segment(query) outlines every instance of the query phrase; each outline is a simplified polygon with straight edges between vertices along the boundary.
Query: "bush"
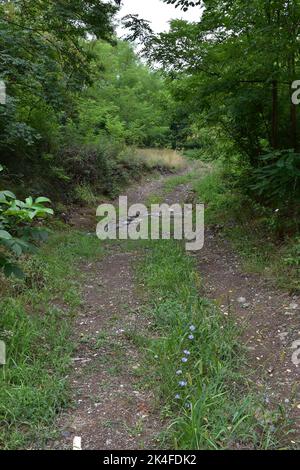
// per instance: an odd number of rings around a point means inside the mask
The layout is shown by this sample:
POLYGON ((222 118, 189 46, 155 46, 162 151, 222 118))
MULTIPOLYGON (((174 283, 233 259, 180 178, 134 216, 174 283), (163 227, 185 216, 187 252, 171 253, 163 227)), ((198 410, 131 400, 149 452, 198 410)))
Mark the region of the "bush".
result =
MULTIPOLYGON (((38 197, 34 201, 32 197, 28 197, 24 202, 17 199, 15 195, 10 191, 5 190, 0 192, 0 269, 3 269, 5 274, 9 276, 13 274, 18 277, 22 277, 23 273, 17 264, 13 263, 13 259, 20 256, 23 252, 33 252, 35 247, 32 242, 34 242, 45 239, 46 233, 38 227, 33 227, 33 219, 42 218, 49 214, 53 214, 53 210, 44 204, 51 202, 48 198, 42 197, 38 197)), ((0 171, 3 169, 0 165, 0 171)))
POLYGON ((260 158, 260 167, 252 172, 254 181, 251 187, 252 189, 267 200, 271 201, 300 202, 300 154, 296 153, 292 150, 283 150, 281 151, 274 151, 265 155, 260 158))
POLYGON ((118 143, 113 143, 105 138, 101 143, 88 145, 78 145, 62 149, 56 160, 55 173, 55 180, 59 173, 61 184, 65 185, 67 197, 80 203, 94 203, 96 199, 96 194, 103 194, 112 197, 117 196, 122 188, 132 180, 138 180, 143 172, 148 171, 147 167, 142 161, 135 158, 133 150, 118 143))

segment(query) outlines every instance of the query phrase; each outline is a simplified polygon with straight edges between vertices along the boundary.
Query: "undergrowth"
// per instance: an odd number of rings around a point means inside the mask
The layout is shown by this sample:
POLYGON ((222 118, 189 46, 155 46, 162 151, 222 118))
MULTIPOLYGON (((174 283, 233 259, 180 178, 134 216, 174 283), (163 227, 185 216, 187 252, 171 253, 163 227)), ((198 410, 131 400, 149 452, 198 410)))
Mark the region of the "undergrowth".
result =
POLYGON ((280 287, 287 289, 292 293, 298 293, 300 289, 300 239, 299 232, 295 227, 297 220, 291 218, 280 209, 261 205, 248 195, 237 185, 238 179, 234 178, 222 164, 218 163, 213 165, 201 167, 181 176, 175 176, 167 180, 164 187, 164 193, 170 192, 180 184, 189 184, 194 193, 193 202, 205 203, 205 222, 207 226, 216 227, 220 236, 230 240, 233 246, 239 253, 246 271, 261 274, 273 281, 280 287))
POLYGON ((228 170, 220 163, 213 166, 210 170, 203 173, 201 170, 181 177, 171 178, 167 183, 167 190, 181 183, 189 182, 195 194, 195 202, 205 203, 205 222, 207 226, 217 226, 220 234, 231 241, 234 247, 241 255, 245 270, 249 272, 260 273, 270 279, 275 281, 278 286, 287 289, 294 294, 300 292, 300 240, 299 233, 295 228, 295 222, 284 210, 273 205, 265 206, 256 201, 242 190, 238 179, 233 177, 228 170))
POLYGON ((25 281, 1 278, 0 325, 0 339, 6 343, 6 365, 0 367, 0 448, 5 449, 16 449, 25 448, 33 441, 37 447, 43 447, 43 442, 49 437, 49 430, 57 412, 67 405, 69 400, 67 375, 70 367, 73 344, 71 337, 72 320, 80 303, 80 296, 78 286, 78 273, 75 277, 75 265, 82 259, 94 257, 101 254, 99 239, 74 232, 56 232, 34 257, 23 259, 22 267, 26 275, 25 281))

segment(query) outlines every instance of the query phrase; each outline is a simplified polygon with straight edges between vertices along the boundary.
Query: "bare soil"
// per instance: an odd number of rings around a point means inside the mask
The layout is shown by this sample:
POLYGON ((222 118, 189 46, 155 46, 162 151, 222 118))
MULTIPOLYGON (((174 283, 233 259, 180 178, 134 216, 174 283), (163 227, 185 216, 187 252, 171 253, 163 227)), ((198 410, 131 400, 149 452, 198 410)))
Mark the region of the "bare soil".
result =
POLYGON ((299 385, 300 365, 300 296, 292 296, 287 293, 276 288, 272 282, 266 280, 262 276, 248 273, 243 270, 241 261, 228 242, 218 230, 207 229, 204 249, 196 255, 198 267, 204 283, 204 290, 206 297, 216 300, 224 314, 233 317, 243 331, 242 339, 247 349, 247 367, 254 383, 264 395, 265 407, 274 410, 282 407, 285 416, 290 423, 289 427, 291 431, 283 441, 299 448, 300 440, 300 389, 299 385))

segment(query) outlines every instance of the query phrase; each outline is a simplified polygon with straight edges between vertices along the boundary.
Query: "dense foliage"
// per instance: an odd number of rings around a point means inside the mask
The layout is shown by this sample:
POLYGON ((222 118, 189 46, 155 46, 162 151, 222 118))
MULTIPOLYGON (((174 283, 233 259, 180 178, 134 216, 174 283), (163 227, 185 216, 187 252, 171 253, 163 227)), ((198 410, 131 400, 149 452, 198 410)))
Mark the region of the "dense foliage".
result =
MULTIPOLYGON (((177 241, 142 243, 140 257, 134 244, 134 259, 146 257, 137 277, 137 288, 149 289, 150 309, 143 308, 142 323, 150 313, 149 332, 127 325, 121 342, 117 341, 111 323, 122 319, 124 299, 120 285, 120 313, 116 303, 107 301, 107 328, 90 335, 85 320, 73 335, 70 328, 77 314, 92 315, 103 309, 104 284, 96 279, 100 269, 105 273, 110 252, 120 273, 128 277, 115 254, 126 250, 126 264, 130 243, 105 246, 84 227, 90 217, 73 217, 78 203, 97 203, 104 194, 114 198, 126 184, 146 170, 177 170, 178 175, 152 187, 157 194, 140 192, 149 202, 174 198, 181 183, 180 196, 206 204, 206 221, 215 240, 220 230, 255 268, 250 271, 279 277, 281 286, 293 293, 300 292, 300 124, 292 98, 294 80, 300 79, 300 0, 160 0, 185 11, 195 7, 195 21, 172 20, 170 31, 155 35, 148 21, 132 14, 124 19, 130 41, 140 41, 141 58, 129 41, 116 39, 114 22, 122 0, 0 0, 0 93, 4 81, 7 93, 5 104, 0 103, 0 347, 6 346, 7 357, 0 357, 0 448, 49 448, 50 439, 56 448, 62 435, 69 442, 70 434, 52 428, 58 412, 69 403, 70 375, 80 343, 93 362, 79 358, 83 373, 76 369, 77 384, 85 400, 94 398, 85 393, 94 377, 94 368, 103 372, 104 382, 111 375, 113 388, 122 374, 117 353, 110 348, 116 343, 124 360, 123 344, 136 361, 138 350, 131 354, 134 343, 150 356, 130 373, 126 363, 127 380, 146 378, 156 405, 161 403, 163 422, 168 416, 168 436, 174 437, 176 449, 270 448, 275 444, 285 410, 295 408, 294 396, 280 404, 280 413, 270 413, 268 389, 260 407, 248 392, 253 390, 253 379, 243 367, 243 377, 238 372, 243 358, 231 312, 221 311, 211 302, 200 297, 204 285, 192 256, 186 256, 177 241), (47 236, 42 221, 53 213, 49 196, 65 222, 72 219, 68 227, 55 219, 50 241, 33 256, 29 256, 47 236), (214 165, 194 162, 189 173, 181 150, 190 158, 216 161, 214 165), (92 305, 82 291, 95 287, 92 305), (91 274, 97 284, 89 286, 91 274)), ((139 412, 135 423, 120 422, 131 440, 144 441, 139 412)), ((111 389, 104 384, 102 402, 111 397, 111 389)), ((281 447, 286 448, 290 432, 286 425, 281 447)), ((130 273, 126 298, 134 291, 130 273)), ((250 309, 254 320, 256 309, 254 301, 250 309)), ((111 425, 104 412, 104 425, 111 425)))
POLYGON ((61 0, 55 1, 38 1, 0 2, 0 78, 6 83, 7 95, 6 106, 0 106, 0 143, 1 163, 6 167, 13 178, 19 177, 17 184, 20 191, 25 194, 25 185, 29 182, 34 194, 56 192, 63 187, 58 196, 67 194, 72 198, 82 192, 82 188, 97 182, 97 191, 114 193, 128 169, 133 173, 140 171, 128 157, 124 158, 125 146, 163 146, 169 143, 169 117, 171 104, 169 94, 161 77, 141 63, 129 44, 115 39, 113 25, 114 14, 120 2, 78 1, 61 0))
POLYGON ((111 18, 116 9, 109 4, 92 0, 87 2, 62 0, 58 1, 17 1, 12 2, 0 1, 0 49, 1 53, 0 78, 5 81, 8 94, 6 107, 1 109, 0 127, 1 137, 1 154, 8 159, 12 158, 11 151, 20 157, 32 152, 31 146, 41 147, 45 141, 50 145, 64 116, 72 112, 73 93, 82 89, 89 79, 89 59, 81 43, 87 32, 109 40, 112 36, 111 18))
POLYGON ((266 199, 272 198, 285 204, 287 196, 290 202, 300 198, 299 172, 300 168, 300 126, 297 116, 297 107, 291 100, 293 82, 299 78, 300 70, 299 52, 300 5, 297 0, 255 0, 250 2, 246 0, 208 0, 191 2, 183 0, 163 0, 183 9, 195 7, 195 22, 190 23, 182 20, 173 21, 169 32, 156 35, 147 28, 143 35, 139 29, 143 25, 135 18, 127 18, 126 24, 132 28, 133 35, 142 37, 145 55, 164 69, 170 82, 170 87, 177 102, 177 111, 181 125, 180 133, 184 144, 188 141, 200 147, 207 144, 207 133, 203 142, 203 128, 208 128, 216 143, 216 134, 228 141, 226 158, 239 154, 239 164, 247 167, 254 189, 266 199))
POLYGON ((6 106, 0 106, 0 142, 1 162, 17 180, 17 184, 23 194, 28 180, 34 194, 57 192, 58 198, 87 199, 92 191, 116 194, 121 185, 142 169, 131 157, 133 146, 186 148, 189 156, 214 159, 221 157, 235 164, 231 171, 236 173, 245 189, 262 202, 281 209, 288 206, 287 214, 295 216, 299 213, 300 187, 300 125, 297 114, 297 106, 292 102, 293 82, 299 78, 299 46, 300 6, 297 0, 253 0, 206 0, 200 1, 162 0, 184 10, 194 8, 196 21, 173 20, 169 32, 154 34, 148 22, 135 15, 124 18, 124 25, 132 30, 128 38, 141 41, 143 52, 153 69, 140 60, 128 42, 117 40, 114 34, 114 15, 118 11, 119 1, 19 1, 0 1, 0 78, 6 82, 8 95, 6 106))
MULTIPOLYGON (((43 197, 38 197, 34 201, 32 197, 28 197, 25 201, 21 201, 16 198, 15 194, 8 190, 0 190, 0 268, 8 276, 13 274, 18 277, 23 277, 23 272, 15 261, 21 254, 35 251, 35 243, 47 239, 47 232, 41 229, 41 227, 34 225, 34 219, 41 219, 49 214, 53 214, 53 210, 45 205, 51 201, 47 198, 43 197)), ((0 165, 0 172, 2 168, 0 165)))

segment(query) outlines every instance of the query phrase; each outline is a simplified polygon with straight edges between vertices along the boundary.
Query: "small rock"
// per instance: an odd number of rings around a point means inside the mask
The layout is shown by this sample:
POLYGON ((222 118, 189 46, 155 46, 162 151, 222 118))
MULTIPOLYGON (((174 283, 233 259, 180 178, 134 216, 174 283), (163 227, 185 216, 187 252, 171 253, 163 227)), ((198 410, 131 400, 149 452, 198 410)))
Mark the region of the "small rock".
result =
POLYGON ((291 303, 288 308, 292 310, 294 310, 298 309, 299 305, 296 303, 291 303))
POLYGON ((116 329, 116 334, 121 334, 125 332, 125 330, 123 329, 118 329, 117 331, 116 329))
POLYGON ((284 341, 286 337, 288 334, 288 332, 283 332, 278 335, 279 336, 281 341, 284 341))

